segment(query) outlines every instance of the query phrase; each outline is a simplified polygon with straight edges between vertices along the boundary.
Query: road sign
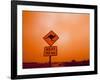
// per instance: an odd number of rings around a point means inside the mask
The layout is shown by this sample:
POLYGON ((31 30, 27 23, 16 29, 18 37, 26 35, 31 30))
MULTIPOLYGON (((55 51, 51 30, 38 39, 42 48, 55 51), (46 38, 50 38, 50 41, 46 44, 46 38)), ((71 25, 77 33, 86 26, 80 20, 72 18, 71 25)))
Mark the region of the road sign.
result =
POLYGON ((50 31, 50 32, 42 38, 51 46, 59 39, 58 35, 52 31, 50 31))
POLYGON ((57 46, 47 46, 45 47, 44 48, 44 56, 57 56, 57 46))

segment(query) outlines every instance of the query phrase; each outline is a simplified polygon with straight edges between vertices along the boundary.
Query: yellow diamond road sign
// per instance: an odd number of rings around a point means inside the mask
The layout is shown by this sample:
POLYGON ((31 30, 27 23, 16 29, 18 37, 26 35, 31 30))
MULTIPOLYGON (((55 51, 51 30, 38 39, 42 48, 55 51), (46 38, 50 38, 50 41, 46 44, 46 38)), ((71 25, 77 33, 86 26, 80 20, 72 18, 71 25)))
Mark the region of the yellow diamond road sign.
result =
POLYGON ((42 38, 51 46, 59 39, 58 35, 52 31, 50 31, 50 32, 42 38))

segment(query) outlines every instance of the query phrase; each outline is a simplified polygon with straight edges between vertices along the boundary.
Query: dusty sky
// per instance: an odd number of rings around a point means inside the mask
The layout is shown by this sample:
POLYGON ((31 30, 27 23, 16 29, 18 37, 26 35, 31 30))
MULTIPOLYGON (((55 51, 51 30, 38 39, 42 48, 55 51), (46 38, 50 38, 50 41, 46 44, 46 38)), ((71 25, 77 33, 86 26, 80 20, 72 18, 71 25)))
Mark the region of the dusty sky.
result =
POLYGON ((52 30, 53 31, 59 36, 59 39, 52 45, 57 46, 58 50, 58 55, 52 57, 52 62, 64 62, 74 60, 80 61, 83 60, 88 60, 89 58, 89 49, 90 51, 89 42, 90 44, 89 39, 90 32, 89 29, 90 23, 89 25, 90 18, 89 20, 90 16, 89 14, 67 13, 61 13, 45 12, 41 12, 27 11, 23 11, 23 17, 22 15, 23 21, 23 62, 40 62, 45 63, 43 62, 48 62, 49 58, 43 56, 44 48, 45 46, 49 46, 43 39, 43 38, 48 32, 52 30))

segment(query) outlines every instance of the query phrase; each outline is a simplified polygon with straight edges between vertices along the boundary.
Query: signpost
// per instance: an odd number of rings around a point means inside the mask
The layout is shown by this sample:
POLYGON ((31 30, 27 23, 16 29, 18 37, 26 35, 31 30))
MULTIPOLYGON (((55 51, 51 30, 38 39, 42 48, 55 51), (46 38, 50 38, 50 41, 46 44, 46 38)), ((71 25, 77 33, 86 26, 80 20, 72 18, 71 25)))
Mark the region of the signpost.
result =
POLYGON ((51 56, 57 56, 57 46, 52 46, 59 38, 58 35, 55 35, 57 34, 52 31, 51 30, 48 34, 43 37, 43 38, 50 46, 48 46, 44 47, 44 56, 49 56, 49 66, 51 66, 51 56))

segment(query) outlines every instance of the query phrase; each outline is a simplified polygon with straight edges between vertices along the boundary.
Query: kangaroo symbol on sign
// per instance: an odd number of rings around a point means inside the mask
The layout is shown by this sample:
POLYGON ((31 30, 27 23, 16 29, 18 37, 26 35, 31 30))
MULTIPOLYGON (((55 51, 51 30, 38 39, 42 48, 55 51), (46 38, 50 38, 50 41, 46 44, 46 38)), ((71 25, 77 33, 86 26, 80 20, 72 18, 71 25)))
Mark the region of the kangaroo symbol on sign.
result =
POLYGON ((51 38, 49 39, 53 40, 53 38, 57 35, 50 35, 46 38, 51 38))

